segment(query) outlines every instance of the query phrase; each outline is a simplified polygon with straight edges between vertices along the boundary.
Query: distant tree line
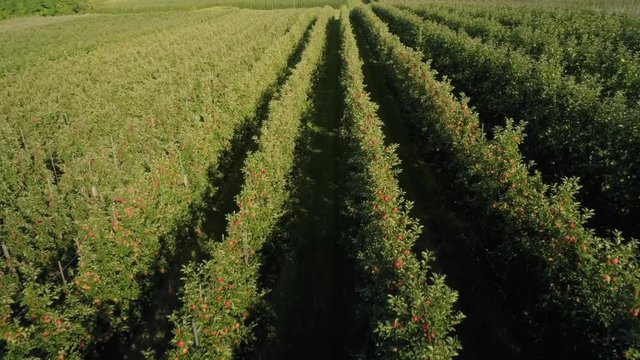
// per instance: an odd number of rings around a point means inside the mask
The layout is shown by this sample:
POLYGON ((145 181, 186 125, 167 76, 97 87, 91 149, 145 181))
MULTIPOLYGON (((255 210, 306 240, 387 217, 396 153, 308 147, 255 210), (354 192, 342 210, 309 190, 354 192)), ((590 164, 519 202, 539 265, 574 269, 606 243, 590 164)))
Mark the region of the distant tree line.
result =
POLYGON ((4 0, 0 2, 0 19, 16 16, 31 15, 53 15, 68 14, 84 12, 89 6, 86 0, 4 0))

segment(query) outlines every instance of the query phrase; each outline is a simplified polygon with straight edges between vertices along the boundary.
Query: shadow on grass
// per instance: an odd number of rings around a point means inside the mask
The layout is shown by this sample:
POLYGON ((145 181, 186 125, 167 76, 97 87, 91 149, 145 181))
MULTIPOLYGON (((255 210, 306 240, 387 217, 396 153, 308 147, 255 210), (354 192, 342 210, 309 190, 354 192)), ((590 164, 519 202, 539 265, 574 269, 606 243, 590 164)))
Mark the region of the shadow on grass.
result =
POLYGON ((343 148, 338 131, 342 111, 341 92, 339 82, 339 21, 331 20, 328 26, 328 40, 324 63, 320 71, 313 90, 313 109, 303 122, 303 128, 297 147, 297 157, 290 188, 292 195, 287 207, 287 211, 279 223, 275 232, 262 251, 261 287, 270 290, 261 306, 251 314, 257 321, 256 340, 243 349, 238 358, 255 359, 338 359, 349 358, 351 341, 357 334, 353 326, 354 273, 353 266, 339 240, 344 224, 340 215, 342 184, 345 170, 343 148))

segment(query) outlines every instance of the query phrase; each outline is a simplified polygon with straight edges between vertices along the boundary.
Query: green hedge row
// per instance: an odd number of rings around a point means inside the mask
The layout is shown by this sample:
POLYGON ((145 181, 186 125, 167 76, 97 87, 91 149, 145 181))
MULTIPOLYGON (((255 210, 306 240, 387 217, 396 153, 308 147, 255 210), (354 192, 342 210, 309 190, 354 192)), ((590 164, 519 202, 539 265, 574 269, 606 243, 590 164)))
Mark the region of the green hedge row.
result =
POLYGON ((623 45, 603 37, 589 36, 573 32, 568 34, 564 32, 567 26, 583 28, 586 21, 594 20, 577 15, 569 22, 554 22, 544 23, 538 26, 522 25, 510 28, 501 24, 496 20, 481 17, 476 18, 454 8, 445 8, 405 5, 399 5, 404 9, 410 9, 425 19, 443 24, 455 30, 464 32, 473 37, 479 37, 485 42, 508 46, 522 51, 535 59, 546 59, 559 64, 566 74, 573 75, 580 82, 603 83, 603 94, 612 95, 617 91, 623 91, 630 104, 637 102, 640 95, 640 55, 623 45))
POLYGON ((458 294, 446 285, 444 276, 431 272, 429 265, 433 254, 424 251, 420 259, 411 250, 421 231, 421 227, 416 219, 410 217, 411 204, 405 200, 397 179, 399 162, 393 146, 386 146, 382 128, 383 124, 376 114, 377 107, 370 99, 364 87, 362 65, 347 9, 343 7, 341 15, 341 81, 344 93, 344 115, 342 132, 350 150, 348 187, 347 214, 357 226, 348 240, 351 254, 361 269, 361 281, 358 285, 366 315, 371 327, 369 336, 376 347, 370 352, 380 359, 449 359, 455 356, 461 347, 455 335, 454 326, 462 320, 463 315, 453 309, 458 294))
POLYGON ((194 359, 231 358, 237 346, 250 339, 253 324, 246 320, 249 313, 259 300, 262 293, 257 283, 260 272, 260 259, 257 255, 272 232, 274 226, 284 211, 284 205, 288 197, 287 184, 294 163, 296 145, 301 126, 301 120, 309 108, 309 96, 313 87, 314 76, 318 70, 325 48, 328 21, 331 11, 322 10, 312 29, 301 59, 284 85, 277 98, 270 103, 268 117, 262 127, 257 151, 249 154, 243 168, 244 184, 236 199, 239 210, 227 216, 227 236, 224 241, 213 244, 209 260, 201 264, 192 264, 184 269, 185 282, 182 295, 183 307, 171 316, 175 325, 172 350, 169 357, 194 359))
POLYGON ((579 177, 582 186, 581 199, 596 210, 596 220, 607 219, 602 224, 621 228, 630 235, 640 236, 637 219, 640 215, 640 117, 640 106, 628 106, 623 95, 601 98, 601 87, 593 84, 578 83, 564 75, 558 64, 547 61, 536 61, 512 49, 479 42, 465 34, 456 32, 445 26, 424 20, 411 12, 400 10, 392 6, 375 3, 372 9, 388 23, 391 30, 406 44, 423 52, 423 56, 429 59, 433 68, 449 78, 456 89, 468 95, 482 116, 486 128, 504 124, 504 117, 527 121, 527 129, 522 148, 528 160, 534 160, 547 181, 558 182, 565 177, 579 177))
POLYGON ((562 316, 554 324, 572 329, 591 343, 600 358, 619 358, 628 349, 633 354, 640 346, 640 321, 637 317, 640 310, 640 273, 635 242, 624 243, 621 238, 601 239, 584 227, 585 214, 573 197, 577 187, 573 179, 551 188, 543 183, 539 173, 532 175, 518 148, 523 138, 522 128, 509 121, 504 127, 496 129, 493 139, 488 140, 482 129, 477 113, 469 109, 466 99, 459 100, 454 97, 451 85, 436 80, 430 66, 422 61, 422 54, 404 45, 367 6, 355 9, 353 18, 362 29, 377 58, 385 62, 391 82, 411 112, 408 120, 420 135, 420 146, 443 153, 441 167, 455 175, 457 190, 465 197, 466 203, 476 216, 501 237, 495 262, 497 271, 509 271, 510 265, 526 265, 527 276, 536 282, 528 285, 538 291, 530 301, 534 312, 553 312, 562 316))

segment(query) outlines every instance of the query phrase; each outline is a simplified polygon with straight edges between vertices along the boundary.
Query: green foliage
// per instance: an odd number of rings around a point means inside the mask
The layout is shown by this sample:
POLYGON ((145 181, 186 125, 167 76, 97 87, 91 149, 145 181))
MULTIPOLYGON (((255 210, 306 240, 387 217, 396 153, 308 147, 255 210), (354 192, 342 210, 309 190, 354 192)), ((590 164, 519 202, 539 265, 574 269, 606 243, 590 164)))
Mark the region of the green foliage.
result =
MULTIPOLYGON (((138 302, 149 287, 151 275, 165 266, 160 254, 173 252, 177 234, 175 230, 191 220, 191 212, 204 205, 200 202, 216 190, 209 189, 209 176, 216 171, 222 154, 230 148, 236 128, 255 114, 263 96, 285 70, 289 58, 311 20, 311 14, 289 10, 259 13, 238 11, 222 20, 210 12, 199 23, 142 37, 114 52, 112 47, 63 61, 51 80, 38 71, 18 74, 24 79, 35 75, 39 90, 53 86, 57 90, 34 96, 29 88, 9 87, 15 96, 2 105, 9 121, 3 123, 2 155, 0 161, 4 181, 1 190, 3 209, 2 237, 12 253, 12 262, 3 262, 3 270, 13 292, 3 291, 0 298, 1 313, 5 315, 0 330, 8 339, 8 358, 24 358, 32 349, 50 355, 79 356, 94 344, 127 329, 140 316, 138 302), (77 67, 69 66, 69 61, 88 71, 90 80, 118 85, 105 100, 104 89, 97 87, 83 91, 81 99, 75 96, 76 86, 63 87, 56 75, 73 84, 86 84, 87 75, 77 73, 77 67), (25 112, 23 98, 27 93, 41 101, 25 112), (110 101, 118 101, 136 115, 117 113, 110 101), (68 102, 63 113, 49 114, 61 98, 68 102), (62 262, 68 282, 63 284, 56 261, 62 262), (24 123, 24 116, 43 117, 43 122, 24 123), (162 41, 181 43, 168 51, 162 47, 162 41), (132 83, 147 79, 138 91, 132 83), (91 67, 96 58, 100 59, 102 67, 91 67), (129 75, 120 77, 124 63, 129 75), (241 31, 233 30, 232 24, 241 27, 241 31), (238 45, 246 37, 252 40, 238 45)), ((3 81, 13 85, 11 77, 3 81)))
MULTIPOLYGON (((327 21, 336 10, 322 9, 254 11, 228 7, 202 8, 219 5, 259 8, 341 6, 343 0, 201 0, 118 0, 96 2, 100 12, 135 12, 131 14, 11 19, 0 23, 0 237, 11 256, 0 253, 0 358, 89 358, 99 346, 137 325, 154 275, 163 274, 185 228, 194 233, 199 243, 206 243, 208 260, 183 267, 182 307, 170 317, 175 327, 170 355, 185 358, 230 358, 237 346, 254 336, 250 312, 265 293, 256 285, 261 267, 258 255, 284 211, 299 132, 326 43, 327 21), (222 176, 219 167, 240 129, 259 127, 256 111, 288 71, 288 62, 316 17, 301 59, 272 103, 255 152, 249 154, 243 168, 244 184, 236 200, 238 210, 227 215, 226 238, 221 242, 204 235, 201 218, 216 190, 210 178, 222 176), (200 347, 194 348, 193 327, 199 334, 200 347)), ((398 183, 399 163, 394 145, 385 145, 381 122, 363 84, 361 63, 349 15, 371 44, 377 61, 385 62, 386 76, 410 113, 409 120, 426 148, 439 154, 441 169, 456 178, 454 186, 472 213, 500 236, 493 249, 497 265, 525 264, 541 312, 560 314, 559 325, 582 332, 601 357, 638 357, 640 346, 640 277, 637 244, 616 233, 611 239, 600 238, 584 225, 592 214, 574 199, 582 190, 574 175, 585 175, 589 191, 602 191, 602 201, 632 219, 638 208, 638 160, 637 55, 640 44, 637 19, 597 14, 492 8, 411 7, 415 14, 380 3, 373 8, 405 42, 424 52, 410 50, 366 7, 341 12, 341 79, 344 95, 343 139, 350 149, 345 216, 355 225, 343 236, 360 271, 359 294, 368 323, 368 357, 448 359, 462 348, 454 329, 464 316, 455 310, 458 294, 430 269, 433 253, 414 254, 411 250, 422 229, 398 183), (474 97, 487 125, 498 125, 488 140, 476 112, 470 109, 466 98, 455 98, 451 84, 437 81, 435 72, 421 60, 426 56, 461 89, 474 97), (545 174, 560 184, 548 186, 519 150, 521 146, 549 161, 545 174), (528 120, 528 124, 502 120, 505 115, 528 120), (458 32, 424 17, 464 31, 458 32)), ((5 1, 0 6, 0 17, 28 14, 60 14, 86 11, 85 3, 5 1)))
POLYGON ((123 44, 127 42, 135 42, 137 37, 148 37, 158 31, 176 30, 186 23, 198 23, 226 15, 239 10, 230 8, 193 12, 158 12, 123 14, 115 16, 101 14, 78 17, 32 17, 11 19, 0 24, 0 79, 22 71, 27 72, 35 68, 43 70, 41 65, 55 61, 63 61, 96 51, 110 45, 121 51, 123 44))
MULTIPOLYGON (((495 18, 495 12, 489 12, 484 17, 467 8, 425 6, 409 1, 397 1, 400 7, 414 10, 417 14, 426 19, 443 24, 455 30, 462 31, 485 42, 499 46, 507 45, 512 48, 521 50, 536 60, 544 59, 556 63, 563 69, 564 73, 576 76, 578 82, 592 82, 595 75, 597 81, 602 83, 605 94, 611 95, 617 91, 623 91, 630 104, 636 103, 640 95, 640 56, 624 44, 625 35, 629 34, 619 16, 614 16, 575 11, 567 12, 533 12, 530 21, 513 24, 513 16, 509 25, 505 25, 495 18), (605 33, 602 29, 609 29, 605 33)), ((515 16, 524 11, 511 10, 515 16)), ((387 1, 395 5, 396 1, 387 1)))
POLYGON ((640 22, 636 17, 598 13, 573 9, 565 11, 511 7, 506 6, 468 5, 463 6, 436 4, 427 6, 422 2, 410 0, 384 0, 383 3, 392 4, 404 9, 409 9, 424 18, 467 33, 486 42, 502 45, 506 44, 524 51, 537 59, 542 58, 560 63, 566 72, 588 82, 593 81, 588 75, 597 75, 597 80, 602 82, 609 95, 618 89, 624 91, 633 105, 637 99, 637 52, 640 47, 640 22))
POLYGON ((341 15, 341 51, 342 69, 341 80, 345 95, 343 133, 352 155, 349 164, 351 171, 348 181, 349 195, 347 213, 358 226, 348 241, 361 270, 363 279, 359 289, 372 329, 371 337, 376 346, 371 352, 384 359, 448 359, 454 357, 460 348, 460 344, 453 334, 454 328, 464 316, 453 309, 458 294, 444 284, 444 277, 430 273, 429 264, 432 254, 424 252, 420 261, 411 250, 422 229, 416 219, 410 217, 411 204, 406 201, 397 180, 399 162, 393 146, 385 146, 382 130, 382 123, 376 114, 377 106, 371 102, 364 88, 364 78, 355 38, 352 32, 348 11, 343 7, 341 15))
POLYGON ((441 166, 456 175, 458 188, 477 215, 488 222, 502 236, 497 259, 507 265, 513 257, 527 262, 527 273, 542 284, 539 302, 531 304, 543 312, 552 310, 563 315, 562 322, 583 334, 598 351, 598 356, 605 358, 616 358, 629 348, 636 349, 640 346, 638 315, 639 305, 640 273, 636 256, 637 246, 635 242, 624 243, 618 235, 613 239, 601 239, 583 226, 588 215, 573 198, 578 187, 574 179, 568 179, 560 185, 549 188, 542 181, 539 174, 530 175, 530 166, 524 163, 518 147, 523 137, 521 126, 514 126, 512 121, 508 121, 503 128, 496 129, 494 139, 488 140, 481 129, 477 114, 470 110, 465 99, 459 100, 452 95, 452 86, 435 80, 435 75, 428 65, 422 62, 422 54, 404 46, 374 14, 369 8, 361 7, 354 10, 354 18, 363 29, 378 58, 385 60, 395 88, 413 110, 410 120, 431 149, 439 149, 447 155, 441 166))
POLYGON ((535 161, 548 180, 559 181, 565 177, 580 177, 584 190, 584 199, 601 214, 633 232, 640 209, 640 171, 640 124, 640 106, 629 105, 622 94, 604 97, 599 83, 585 80, 579 83, 574 78, 565 76, 561 64, 543 58, 538 61, 507 47, 481 43, 463 33, 459 33, 439 24, 424 20, 414 14, 383 4, 374 4, 373 9, 406 44, 421 51, 435 69, 449 78, 456 89, 468 95, 483 116, 483 124, 489 128, 502 124, 504 117, 527 121, 527 136, 522 146, 528 158, 535 161))
MULTIPOLYGON (((636 0, 610 0, 606 1, 594 0, 419 0, 420 3, 431 6, 454 6, 461 9, 466 8, 476 9, 483 8, 488 11, 497 12, 504 10, 544 11, 550 14, 565 11, 585 11, 603 13, 611 13, 621 15, 628 15, 631 17, 640 15, 640 6, 636 0)), ((399 0, 403 2, 411 2, 416 3, 419 1, 413 0, 399 0)), ((397 2, 398 0, 391 1, 397 2)))
POLYGON ((87 11, 89 8, 89 3, 85 0, 3 0, 0 4, 0 19, 16 16, 33 15, 55 15, 81 13, 87 11))
POLYGON ((257 151, 249 154, 243 167, 244 184, 236 199, 239 210, 227 216, 227 235, 224 241, 214 244, 209 260, 195 267, 187 267, 184 272, 185 287, 182 296, 184 307, 171 316, 175 326, 173 342, 175 348, 169 356, 205 359, 231 357, 238 344, 249 339, 253 324, 247 321, 248 313, 262 295, 257 285, 260 265, 257 254, 269 237, 275 224, 284 211, 283 207, 289 195, 286 186, 294 163, 296 143, 301 127, 301 121, 309 106, 308 97, 311 91, 315 74, 318 70, 325 48, 328 19, 332 11, 325 10, 320 12, 312 29, 301 59, 284 85, 277 98, 269 104, 269 115, 262 127, 257 151), (192 328, 195 321, 198 329, 200 344, 197 348, 193 347, 195 340, 192 328))

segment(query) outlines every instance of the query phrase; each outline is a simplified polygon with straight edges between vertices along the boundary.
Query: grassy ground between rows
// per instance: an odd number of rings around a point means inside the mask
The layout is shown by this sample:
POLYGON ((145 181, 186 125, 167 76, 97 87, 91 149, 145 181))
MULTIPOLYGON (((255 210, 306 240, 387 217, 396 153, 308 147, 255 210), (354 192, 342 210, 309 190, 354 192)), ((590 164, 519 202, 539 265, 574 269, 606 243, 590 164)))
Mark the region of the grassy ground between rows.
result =
POLYGON ((256 343, 247 358, 274 359, 341 359, 349 357, 350 341, 353 337, 353 270, 352 265, 338 239, 345 224, 341 222, 339 214, 342 186, 341 181, 344 177, 343 154, 338 131, 341 112, 338 60, 338 32, 339 22, 333 19, 329 25, 325 62, 319 74, 315 87, 312 110, 305 122, 298 153, 299 157, 293 173, 291 210, 284 216, 277 232, 264 252, 265 259, 263 273, 265 285, 274 287, 266 299, 271 316, 256 343))

